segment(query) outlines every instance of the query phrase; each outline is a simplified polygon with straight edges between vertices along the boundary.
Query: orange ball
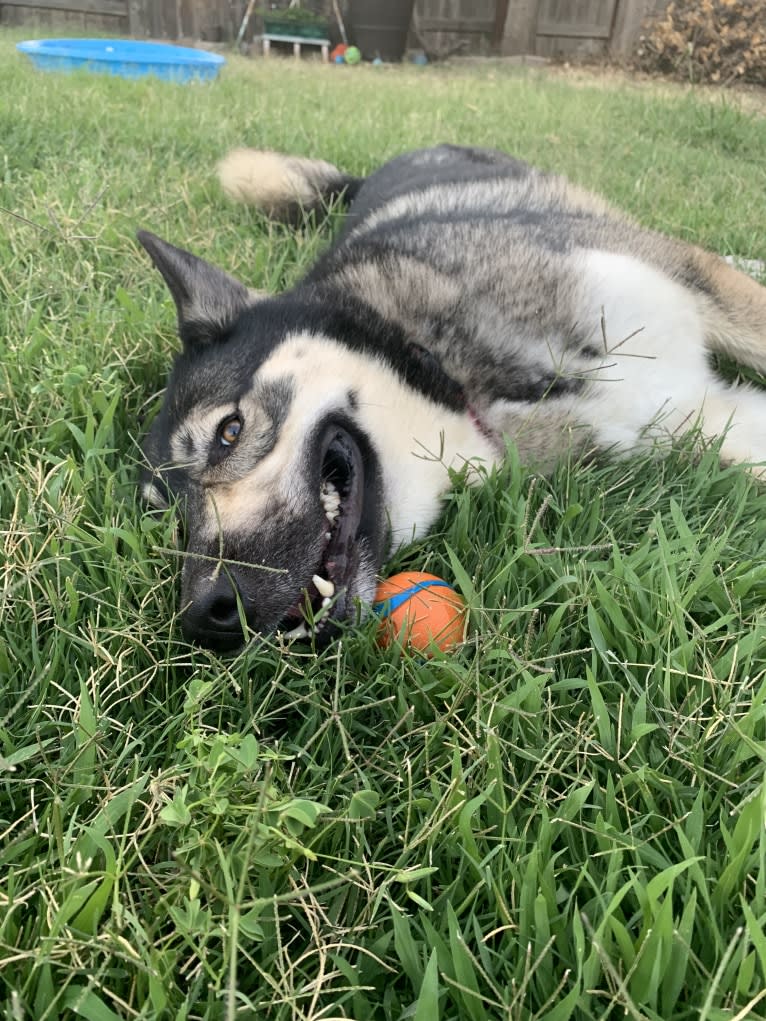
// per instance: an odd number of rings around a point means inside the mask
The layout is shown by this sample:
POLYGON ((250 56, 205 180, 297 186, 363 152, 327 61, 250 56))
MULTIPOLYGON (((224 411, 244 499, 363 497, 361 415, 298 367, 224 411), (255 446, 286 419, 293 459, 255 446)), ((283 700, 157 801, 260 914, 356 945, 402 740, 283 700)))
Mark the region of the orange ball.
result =
POLYGON ((379 644, 385 648, 395 641, 400 641, 419 651, 428 654, 435 645, 444 652, 464 639, 467 609, 464 600, 445 581, 431 574, 411 571, 397 574, 381 582, 377 589, 374 610, 380 617, 379 644))

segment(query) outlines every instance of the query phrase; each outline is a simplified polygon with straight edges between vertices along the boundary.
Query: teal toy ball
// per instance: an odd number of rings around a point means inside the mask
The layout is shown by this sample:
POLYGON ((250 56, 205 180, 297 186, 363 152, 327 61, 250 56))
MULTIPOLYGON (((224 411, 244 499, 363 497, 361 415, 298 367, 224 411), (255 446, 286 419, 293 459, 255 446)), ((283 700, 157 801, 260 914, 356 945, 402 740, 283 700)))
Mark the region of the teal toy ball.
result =
POLYGON ((350 46, 345 52, 344 57, 345 63, 352 65, 357 64, 361 61, 362 57, 361 52, 356 46, 350 46))

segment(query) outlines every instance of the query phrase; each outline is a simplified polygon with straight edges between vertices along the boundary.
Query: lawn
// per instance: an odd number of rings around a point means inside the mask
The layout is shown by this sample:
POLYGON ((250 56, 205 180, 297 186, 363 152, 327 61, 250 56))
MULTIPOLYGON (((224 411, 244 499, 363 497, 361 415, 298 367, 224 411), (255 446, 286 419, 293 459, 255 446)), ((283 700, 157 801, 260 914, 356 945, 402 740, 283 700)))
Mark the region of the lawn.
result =
POLYGON ((139 443, 176 345, 172 302, 133 235, 143 226, 218 263, 254 287, 276 290, 297 279, 324 245, 330 230, 290 232, 224 200, 215 181, 214 164, 230 146, 243 143, 320 156, 360 174, 403 149, 438 141, 496 145, 602 192, 647 224, 725 253, 766 259, 766 120, 731 97, 533 73, 494 64, 452 68, 350 68, 231 58, 220 80, 204 87, 37 73, 13 50, 17 35, 0 34, 0 457, 0 593, 0 1004, 11 1021, 150 1019, 414 1019, 418 1021, 605 1021, 613 1018, 714 1021, 766 1018, 766 519, 763 493, 739 468, 720 468, 714 450, 677 449, 663 459, 562 466, 552 478, 539 478, 513 458, 478 491, 458 485, 434 534, 393 561, 453 578, 471 605, 471 637, 461 650, 430 662, 377 649, 371 625, 358 626, 321 654, 271 638, 227 659, 185 644, 178 628, 176 527, 172 514, 148 513, 135 496, 139 443))

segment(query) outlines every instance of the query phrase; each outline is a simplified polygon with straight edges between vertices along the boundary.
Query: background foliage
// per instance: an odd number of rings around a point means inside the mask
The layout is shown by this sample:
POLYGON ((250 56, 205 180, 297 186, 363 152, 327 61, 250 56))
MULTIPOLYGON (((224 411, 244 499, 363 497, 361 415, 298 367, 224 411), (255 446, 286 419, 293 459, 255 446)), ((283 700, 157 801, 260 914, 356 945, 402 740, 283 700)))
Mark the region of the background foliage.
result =
POLYGON ((649 22, 637 49, 637 64, 642 70, 672 75, 693 82, 706 82, 727 85, 737 82, 750 82, 766 86, 766 0, 672 0, 663 13, 649 22))

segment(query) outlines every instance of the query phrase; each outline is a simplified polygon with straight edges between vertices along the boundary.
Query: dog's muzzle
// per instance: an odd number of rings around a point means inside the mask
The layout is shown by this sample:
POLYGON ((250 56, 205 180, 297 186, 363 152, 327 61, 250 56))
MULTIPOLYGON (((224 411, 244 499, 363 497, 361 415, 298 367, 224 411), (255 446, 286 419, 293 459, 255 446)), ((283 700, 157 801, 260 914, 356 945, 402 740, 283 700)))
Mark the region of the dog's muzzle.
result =
POLYGON ((374 591, 376 571, 382 558, 385 522, 380 495, 377 457, 363 436, 340 420, 325 422, 312 441, 308 463, 317 465, 309 487, 317 496, 309 505, 304 517, 279 524, 270 523, 274 531, 250 536, 226 551, 228 558, 216 563, 211 549, 195 563, 193 556, 185 565, 182 624, 185 638, 222 652, 238 649, 252 632, 281 632, 288 640, 310 638, 324 645, 340 623, 357 615, 359 602, 369 600, 374 591))
POLYGON ((190 641, 205 645, 217 651, 232 651, 243 644, 244 634, 242 614, 246 617, 241 594, 228 574, 220 571, 215 579, 204 585, 198 585, 182 616, 182 626, 185 637, 190 641))

